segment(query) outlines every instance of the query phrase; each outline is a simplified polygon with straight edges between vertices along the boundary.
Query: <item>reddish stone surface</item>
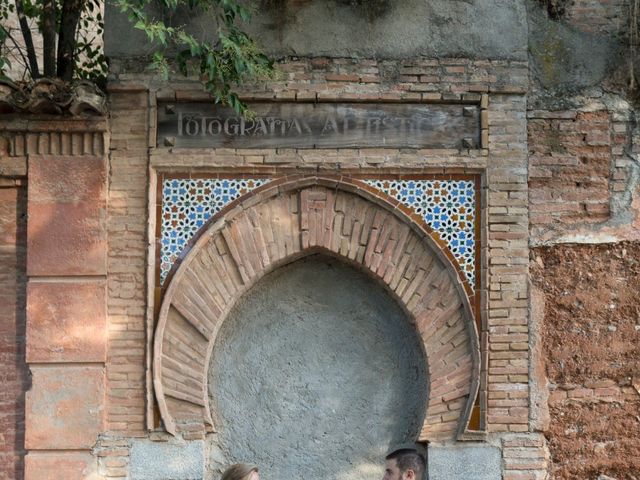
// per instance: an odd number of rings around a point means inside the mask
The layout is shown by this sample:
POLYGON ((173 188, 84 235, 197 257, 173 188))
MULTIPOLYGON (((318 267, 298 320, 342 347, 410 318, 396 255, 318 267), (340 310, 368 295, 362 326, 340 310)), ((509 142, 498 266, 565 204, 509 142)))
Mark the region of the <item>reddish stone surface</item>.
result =
POLYGON ((24 465, 24 394, 28 384, 28 373, 25 361, 25 300, 26 278, 25 274, 26 220, 26 192, 22 189, 12 188, 0 189, 0 480, 12 480, 22 478, 24 465))
POLYGON ((27 272, 31 276, 103 275, 106 271, 106 254, 105 209, 101 201, 97 200, 78 205, 66 204, 29 204, 28 239, 28 259, 27 272))
POLYGON ((25 463, 25 480, 89 480, 99 478, 97 474, 97 463, 96 458, 89 453, 76 452, 44 453, 33 452, 26 456, 25 463))
POLYGON ((104 281, 96 282, 66 282, 62 283, 36 282, 29 283, 27 291, 27 333, 28 337, 27 348, 27 362, 104 362, 106 358, 106 285, 104 281))
POLYGON ((32 387, 26 398, 26 446, 28 450, 49 449, 90 449, 95 443, 98 435, 103 429, 104 405, 104 368, 95 366, 32 366, 32 387))
POLYGON ((28 272, 30 276, 73 275, 101 275, 106 273, 106 163, 102 158, 94 157, 29 157, 29 173, 28 272))
POLYGON ((640 293, 640 243, 625 242, 611 245, 567 245, 535 249, 532 270, 534 282, 545 294, 545 317, 541 335, 551 391, 549 401, 551 420, 547 433, 552 457, 552 472, 555 479, 597 478, 601 474, 618 479, 636 479, 640 468, 640 375, 640 312, 637 299, 640 293))
POLYGON ((94 200, 96 198, 105 198, 106 192, 106 161, 100 157, 86 156, 29 156, 29 191, 30 201, 40 203, 80 203, 94 200))

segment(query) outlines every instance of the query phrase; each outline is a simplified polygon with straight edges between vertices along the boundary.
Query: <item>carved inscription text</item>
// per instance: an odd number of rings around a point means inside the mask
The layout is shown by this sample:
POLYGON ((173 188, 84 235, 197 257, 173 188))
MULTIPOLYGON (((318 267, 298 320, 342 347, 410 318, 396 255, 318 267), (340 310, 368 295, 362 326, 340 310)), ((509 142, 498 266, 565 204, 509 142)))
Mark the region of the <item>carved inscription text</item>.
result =
POLYGON ((360 148, 373 147, 406 148, 478 148, 479 140, 479 108, 474 105, 431 104, 291 103, 257 103, 249 105, 254 114, 251 118, 244 118, 228 108, 223 108, 207 103, 186 103, 159 105, 157 143, 159 147, 230 148, 360 148))

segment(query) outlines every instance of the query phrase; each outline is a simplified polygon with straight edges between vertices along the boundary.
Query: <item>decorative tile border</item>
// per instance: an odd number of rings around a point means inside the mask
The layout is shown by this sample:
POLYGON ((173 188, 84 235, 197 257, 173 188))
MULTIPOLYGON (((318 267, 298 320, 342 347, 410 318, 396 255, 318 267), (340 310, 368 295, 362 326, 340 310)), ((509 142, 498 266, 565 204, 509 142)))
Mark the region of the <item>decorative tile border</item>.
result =
MULTIPOLYGON (((358 175, 359 180, 397 200, 422 217, 424 221, 447 245, 460 267, 473 291, 477 291, 476 278, 477 243, 476 234, 478 193, 474 179, 453 179, 449 177, 422 179, 369 179, 358 175)), ((235 199, 269 182, 270 178, 191 178, 164 176, 162 180, 161 200, 160 257, 160 284, 164 283, 170 270, 182 251, 203 225, 214 215, 235 199)))
POLYGON ((165 178, 162 183, 162 212, 160 242, 160 283, 164 282, 170 270, 184 248, 197 232, 210 218, 221 210, 228 204, 239 197, 268 182, 266 178, 247 179, 243 178, 236 179, 204 178, 165 178))
POLYGON ((476 189, 474 180, 435 180, 363 180, 368 184, 380 190, 391 197, 396 199, 422 217, 424 221, 445 242, 456 259, 473 289, 475 285, 475 263, 476 257, 475 240, 476 206, 476 189))

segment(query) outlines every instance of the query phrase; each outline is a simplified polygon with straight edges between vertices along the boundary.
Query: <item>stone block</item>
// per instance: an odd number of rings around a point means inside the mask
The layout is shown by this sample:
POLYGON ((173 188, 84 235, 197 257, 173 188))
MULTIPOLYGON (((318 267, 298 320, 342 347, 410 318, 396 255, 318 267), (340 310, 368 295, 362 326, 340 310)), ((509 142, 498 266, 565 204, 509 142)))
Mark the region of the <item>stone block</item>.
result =
POLYGON ((154 442, 147 440, 134 440, 132 444, 129 475, 131 480, 201 480, 204 475, 204 441, 179 442, 175 441, 167 442, 154 442))
POLYGON ((106 362, 106 281, 95 282, 66 282, 62 283, 42 282, 29 282, 27 289, 27 361, 31 363, 38 362, 106 362))
POLYGON ((469 445, 458 444, 454 446, 430 446, 428 450, 428 464, 429 480, 501 480, 502 476, 501 467, 501 450, 496 447, 481 444, 469 445))
POLYGON ((89 156, 31 156, 29 160, 28 237, 28 253, 27 266, 28 274, 32 276, 45 275, 100 275, 106 273, 106 165, 104 158, 89 156))
POLYGON ((97 366, 32 366, 32 387, 26 394, 25 418, 26 422, 25 445, 28 450, 49 449, 91 449, 104 426, 104 402, 105 392, 103 367, 97 366))
POLYGON ((97 459, 88 452, 62 452, 48 453, 30 452, 25 459, 25 480, 96 480, 99 478, 97 470, 97 459))
POLYGON ((30 202, 45 203, 68 203, 75 204, 92 201, 96 198, 106 200, 106 161, 102 157, 88 156, 29 156, 29 192, 30 202))
POLYGON ((27 239, 27 273, 31 276, 102 275, 106 274, 106 211, 104 200, 96 199, 79 204, 32 204, 30 194, 28 208, 27 239))

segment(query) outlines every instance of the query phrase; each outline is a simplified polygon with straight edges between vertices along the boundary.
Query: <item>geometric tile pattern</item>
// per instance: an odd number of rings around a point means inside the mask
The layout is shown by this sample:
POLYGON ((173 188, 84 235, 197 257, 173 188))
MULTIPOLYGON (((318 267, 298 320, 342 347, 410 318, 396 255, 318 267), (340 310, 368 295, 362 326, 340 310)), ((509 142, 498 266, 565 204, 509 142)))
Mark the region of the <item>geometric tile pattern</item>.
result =
POLYGON ((380 190, 410 208, 424 219, 425 223, 444 241, 464 272, 472 289, 475 285, 475 224, 476 190, 474 181, 464 180, 364 180, 367 184, 380 190))
MULTIPOLYGON (((467 278, 471 288, 475 290, 475 260, 476 244, 475 231, 476 189, 474 180, 396 180, 360 179, 365 183, 396 199, 422 217, 427 225, 445 242, 467 278)), ((232 201, 271 180, 270 178, 237 178, 231 179, 209 178, 164 178, 162 186, 162 212, 160 260, 160 281, 162 285, 174 263, 186 245, 209 219, 232 201)))
POLYGON ((184 248, 202 226, 225 206, 239 197, 268 182, 269 178, 259 179, 179 178, 181 179, 164 179, 162 187, 162 213, 160 267, 160 281, 162 285, 175 261, 184 248))

